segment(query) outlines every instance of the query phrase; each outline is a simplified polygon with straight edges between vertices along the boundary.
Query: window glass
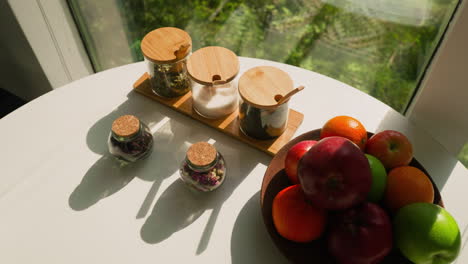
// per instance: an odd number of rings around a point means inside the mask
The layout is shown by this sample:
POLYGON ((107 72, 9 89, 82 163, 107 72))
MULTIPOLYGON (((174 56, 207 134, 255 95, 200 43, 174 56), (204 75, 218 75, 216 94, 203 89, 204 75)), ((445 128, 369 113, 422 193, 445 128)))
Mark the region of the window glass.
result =
POLYGON ((83 0, 68 0, 95 69, 99 71, 143 59, 139 44, 144 35, 155 28, 167 26, 179 27, 189 32, 193 40, 193 50, 206 46, 215 45, 227 47, 240 56, 261 58, 296 65, 337 79, 373 96, 399 111, 404 111, 451 17, 458 0, 274 0, 123 0, 105 1, 83 0))

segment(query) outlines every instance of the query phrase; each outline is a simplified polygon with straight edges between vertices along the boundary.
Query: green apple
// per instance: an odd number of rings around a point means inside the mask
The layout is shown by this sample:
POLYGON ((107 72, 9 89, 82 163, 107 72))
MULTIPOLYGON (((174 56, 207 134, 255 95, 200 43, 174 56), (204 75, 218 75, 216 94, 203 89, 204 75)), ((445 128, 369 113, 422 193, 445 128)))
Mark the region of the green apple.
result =
POLYGON ((384 194, 387 180, 387 174, 385 168, 381 162, 375 157, 366 153, 365 155, 368 159, 371 170, 372 176, 372 182, 371 189, 368 195, 367 200, 372 202, 377 203, 381 200, 384 194))
POLYGON ((461 245, 461 241, 460 232, 457 224, 453 217, 443 208, 437 205, 428 203, 414 203, 403 207, 397 213, 394 219, 394 233, 396 245, 405 257, 417 264, 445 264, 452 263, 458 255, 461 245))

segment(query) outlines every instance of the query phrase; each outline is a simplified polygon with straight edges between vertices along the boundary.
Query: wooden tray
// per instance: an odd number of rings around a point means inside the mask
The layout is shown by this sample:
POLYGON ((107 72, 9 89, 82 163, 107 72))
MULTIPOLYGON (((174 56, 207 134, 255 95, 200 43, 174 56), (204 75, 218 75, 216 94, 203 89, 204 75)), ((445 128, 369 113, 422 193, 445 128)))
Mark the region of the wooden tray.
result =
POLYGON ((148 97, 179 112, 203 123, 218 130, 235 138, 256 148, 273 156, 286 144, 290 141, 298 127, 299 127, 303 120, 304 115, 294 110, 290 109, 287 127, 284 133, 278 138, 270 140, 258 140, 245 136, 239 129, 238 111, 237 110, 228 116, 223 118, 214 120, 205 118, 197 114, 192 107, 191 92, 177 98, 173 98, 169 99, 160 97, 153 93, 151 89, 150 78, 149 73, 144 73, 134 84, 134 89, 135 91, 148 97))

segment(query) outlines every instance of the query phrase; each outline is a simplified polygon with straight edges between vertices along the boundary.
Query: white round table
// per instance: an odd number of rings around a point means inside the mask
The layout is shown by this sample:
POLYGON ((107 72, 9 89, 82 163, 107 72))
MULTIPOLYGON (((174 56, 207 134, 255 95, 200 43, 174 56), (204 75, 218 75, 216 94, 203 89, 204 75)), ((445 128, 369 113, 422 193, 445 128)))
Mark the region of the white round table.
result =
MULTIPOLYGON (((132 91, 132 85, 146 69, 145 63, 140 62, 105 71, 71 83, 37 98, 0 120, 0 128, 2 140, 0 198, 0 263, 238 263, 283 263, 287 262, 271 241, 261 218, 259 193, 263 176, 271 157, 251 147, 132 91), (224 156, 228 166, 226 182, 216 191, 208 194, 191 192, 179 179, 178 169, 188 147, 196 141, 210 141, 224 156), (122 114, 134 114, 150 126, 155 142, 151 156, 130 166, 120 167, 107 152, 107 137, 113 120, 122 114)), ((289 73, 297 86, 303 85, 307 88, 292 99, 290 107, 306 115, 295 136, 320 127, 325 121, 337 115, 348 115, 359 119, 370 132, 391 129, 401 131, 409 137, 415 149, 415 156, 428 171, 441 191, 445 206, 457 220, 465 243, 467 239, 468 210, 464 203, 468 178, 468 171, 438 143, 426 133, 412 124, 404 117, 379 101, 343 83, 310 71, 287 65, 258 59, 241 58, 241 73, 252 67, 262 65, 276 66, 289 73)), ((458 260, 459 264, 468 262, 468 250, 464 250, 458 260)))

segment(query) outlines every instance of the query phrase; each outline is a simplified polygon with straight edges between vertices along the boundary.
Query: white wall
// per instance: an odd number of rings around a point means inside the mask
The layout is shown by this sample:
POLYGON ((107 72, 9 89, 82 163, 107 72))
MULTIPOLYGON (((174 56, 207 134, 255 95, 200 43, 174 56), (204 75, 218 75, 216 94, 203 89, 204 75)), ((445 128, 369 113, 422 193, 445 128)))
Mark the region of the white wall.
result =
POLYGON ((0 17, 2 37, 0 47, 4 47, 8 50, 8 54, 3 54, 0 64, 2 68, 9 68, 8 72, 0 73, 0 86, 22 98, 28 100, 34 99, 46 92, 93 73, 91 65, 65 0, 2 0, 0 4, 0 17), (14 81, 22 78, 26 79, 17 83, 14 81))
POLYGON ((31 100, 49 91, 53 89, 35 56, 33 51, 21 29, 9 5, 6 1, 0 1, 0 88, 4 89, 26 100, 31 100))
POLYGON ((434 137, 445 146, 450 153, 457 155, 463 146, 468 140, 468 5, 466 0, 464 0, 457 12, 454 21, 450 24, 448 33, 437 53, 435 58, 429 68, 424 81, 408 112, 407 116, 419 126, 424 128, 434 137))

